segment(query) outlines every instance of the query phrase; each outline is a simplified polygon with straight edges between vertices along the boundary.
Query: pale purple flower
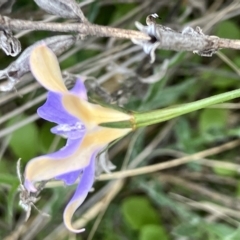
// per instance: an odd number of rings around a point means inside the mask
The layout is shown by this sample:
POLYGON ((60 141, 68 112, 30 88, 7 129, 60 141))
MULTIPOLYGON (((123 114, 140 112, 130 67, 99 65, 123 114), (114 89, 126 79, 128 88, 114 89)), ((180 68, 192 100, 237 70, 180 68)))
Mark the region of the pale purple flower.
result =
POLYGON ((112 141, 123 136, 132 130, 131 128, 119 129, 103 127, 99 126, 100 123, 123 121, 129 121, 131 117, 127 114, 115 110, 102 107, 88 102, 85 87, 81 79, 77 80, 75 86, 69 92, 63 83, 59 66, 56 58, 52 51, 45 46, 38 46, 33 51, 30 57, 30 63, 32 72, 36 78, 43 86, 49 90, 47 99, 43 106, 38 109, 38 113, 40 117, 48 121, 58 124, 50 130, 53 133, 66 137, 67 141, 65 146, 57 152, 52 153, 35 158, 28 162, 25 171, 25 181, 24 186, 30 192, 36 192, 35 182, 44 181, 55 178, 63 181, 67 185, 74 184, 79 178, 80 180, 75 193, 65 209, 63 216, 65 225, 70 231, 77 232, 83 231, 83 229, 74 229, 71 224, 71 220, 74 213, 84 200, 92 187, 95 176, 95 159, 98 153, 104 149, 112 141))

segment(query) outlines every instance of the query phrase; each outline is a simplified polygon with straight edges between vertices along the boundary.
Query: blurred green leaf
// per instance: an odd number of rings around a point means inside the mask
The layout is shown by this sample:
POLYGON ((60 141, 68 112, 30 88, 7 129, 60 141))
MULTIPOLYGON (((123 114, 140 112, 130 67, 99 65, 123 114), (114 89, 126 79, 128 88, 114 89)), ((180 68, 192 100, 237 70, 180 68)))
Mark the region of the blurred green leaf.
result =
POLYGON ((226 176, 234 176, 236 175, 236 171, 232 171, 234 170, 227 169, 223 167, 214 167, 213 170, 217 175, 226 176))
POLYGON ((8 224, 12 226, 14 221, 13 217, 14 207, 14 202, 17 192, 19 184, 19 183, 13 185, 12 186, 7 195, 7 220, 8 224))
MULTIPOLYGON (((25 162, 30 159, 36 156, 39 149, 39 145, 38 138, 39 138, 38 134, 38 130, 34 122, 32 122, 20 128, 13 132, 10 140, 9 145, 11 149, 15 155, 17 159, 20 158, 25 162)), ((15 123, 20 121, 26 119, 26 116, 20 116, 18 117, 10 120, 7 125, 10 126, 14 125, 15 123)))
POLYGON ((240 229, 239 227, 236 231, 224 238, 224 240, 239 240, 240 238, 240 229))
POLYGON ((19 181, 17 177, 11 174, 1 172, 0 177, 0 185, 3 184, 11 185, 15 185, 19 184, 19 181))
MULTIPOLYGON (((56 136, 55 134, 51 133, 50 129, 56 125, 54 124, 46 121, 42 126, 40 132, 39 137, 40 149, 43 154, 45 154, 49 152, 49 149, 56 136)), ((58 144, 56 149, 58 149, 64 146, 66 141, 64 138, 61 138, 58 144)))
POLYGON ((124 200, 121 205, 121 209, 123 216, 125 220, 130 226, 132 228, 136 230, 141 229, 144 225, 151 224, 159 224, 159 219, 158 215, 154 209, 150 204, 149 200, 147 198, 143 197, 131 197, 124 199, 124 200))
POLYGON ((164 88, 164 91, 162 88, 164 84, 164 80, 165 82, 166 80, 165 76, 162 80, 150 86, 147 94, 145 98, 143 99, 142 104, 140 109, 141 111, 146 110, 151 110, 153 109, 162 107, 166 107, 176 102, 180 97, 185 95, 187 94, 189 89, 196 83, 195 79, 189 79, 183 82, 184 83, 176 84, 176 85, 164 88))
POLYGON ((149 184, 146 182, 141 180, 139 181, 138 179, 138 184, 140 187, 140 189, 144 191, 151 200, 159 206, 165 209, 169 209, 177 215, 181 217, 185 221, 196 218, 196 214, 193 213, 186 208, 182 206, 179 202, 174 201, 170 196, 163 191, 161 187, 159 182, 157 181, 149 187, 149 184))
POLYGON ((210 84, 220 90, 220 91, 234 88, 238 88, 240 84, 239 78, 237 74, 233 73, 231 68, 227 66, 223 65, 220 69, 213 70, 215 69, 210 69, 207 71, 202 72, 202 74, 201 78, 204 79, 205 87, 204 89, 206 89, 206 84, 210 84))
POLYGON ((111 22, 113 22, 117 21, 123 17, 125 15, 136 7, 136 4, 132 3, 128 3, 126 4, 122 3, 120 4, 115 4, 115 9, 114 14, 111 20, 111 22))
POLYGON ((162 226, 156 225, 146 225, 142 227, 140 231, 140 235, 139 240, 167 240, 169 239, 164 228, 162 226))
POLYGON ((179 150, 180 149, 185 152, 190 153, 194 152, 195 151, 192 145, 193 142, 191 140, 192 136, 191 135, 192 130, 186 117, 180 117, 178 120, 177 124, 174 126, 174 130, 177 140, 179 150))
POLYGON ((234 62, 239 68, 240 66, 240 57, 238 56, 234 58, 234 62))
POLYGON ((201 222, 200 219, 196 218, 194 220, 193 218, 191 222, 188 222, 190 221, 184 222, 178 226, 174 229, 174 235, 178 236, 179 237, 184 237, 190 240, 195 239, 202 239, 202 238, 204 234, 201 229, 202 220, 201 222))
POLYGON ((224 38, 235 39, 239 39, 240 37, 240 31, 239 26, 232 21, 228 20, 226 21, 224 21, 219 24, 218 25, 215 31, 216 35, 219 37, 224 38))
MULTIPOLYGON (((220 22, 217 26, 215 30, 215 33, 218 37, 232 39, 240 39, 240 31, 239 27, 234 21, 230 20, 225 20, 227 21, 220 22)), ((227 54, 228 56, 230 53, 232 58, 234 55, 238 55, 237 52, 230 49, 225 49, 221 51, 227 54)))
MULTIPOLYGON (((227 240, 229 236, 231 236, 235 231, 235 229, 234 228, 222 223, 203 223, 204 230, 209 232, 207 233, 210 234, 211 234, 217 237, 216 239, 223 240, 227 240)), ((233 239, 230 238, 232 240, 234 240, 233 239)), ((234 239, 235 240, 237 240, 238 239, 234 239)))
POLYGON ((237 128, 229 129, 228 132, 228 136, 234 136, 234 137, 238 136, 239 138, 240 134, 240 127, 235 127, 237 128))
POLYGON ((226 125, 228 115, 228 111, 225 109, 204 109, 201 113, 200 115, 199 126, 201 132, 206 132, 210 130, 216 130, 214 129, 224 128, 226 125))
POLYGON ((45 153, 48 152, 50 146, 53 140, 55 135, 50 132, 50 130, 54 125, 53 123, 45 121, 41 127, 40 134, 39 133, 40 146, 41 152, 45 153))

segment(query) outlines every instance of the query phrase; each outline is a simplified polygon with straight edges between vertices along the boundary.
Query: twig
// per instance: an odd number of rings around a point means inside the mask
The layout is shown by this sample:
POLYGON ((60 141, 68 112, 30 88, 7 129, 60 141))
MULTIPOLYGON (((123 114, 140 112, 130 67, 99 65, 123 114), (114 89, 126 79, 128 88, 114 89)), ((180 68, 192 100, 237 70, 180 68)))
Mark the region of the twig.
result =
POLYGON ((181 177, 197 181, 205 182, 214 183, 221 185, 225 185, 232 186, 236 187, 238 184, 238 180, 234 178, 231 177, 221 176, 214 174, 210 174, 203 172, 196 172, 185 171, 176 173, 181 177))
POLYGON ((151 56, 151 62, 153 63, 155 59, 155 49, 162 49, 178 51, 191 51, 201 56, 210 57, 220 49, 223 48, 240 49, 240 40, 234 40, 221 38, 214 36, 205 35, 200 27, 193 28, 188 26, 184 28, 181 32, 176 31, 170 28, 156 23, 157 14, 152 14, 147 17, 146 21, 147 27, 138 22, 135 23, 137 28, 142 32, 150 36, 151 36, 151 41, 142 40, 136 39, 132 39, 134 43, 139 45, 143 47, 144 52, 151 56))
POLYGON ((150 37, 147 35, 138 31, 130 30, 97 25, 88 23, 55 23, 35 21, 31 21, 16 19, 12 19, 5 16, 0 16, 0 29, 23 30, 32 30, 36 31, 39 30, 43 30, 57 32, 74 32, 79 33, 84 35, 88 35, 102 37, 109 37, 120 38, 133 39, 131 38, 146 40, 150 40, 150 37))
POLYGON ((239 226, 239 221, 237 221, 233 218, 238 218, 239 220, 239 211, 234 210, 220 206, 219 205, 208 202, 200 202, 193 201, 193 200, 174 193, 170 193, 174 196, 173 197, 187 205, 193 207, 197 209, 200 209, 211 213, 215 216, 232 224, 235 226, 239 226))
POLYGON ((214 201, 216 201, 222 204, 231 208, 240 210, 240 204, 238 199, 237 198, 233 198, 220 193, 212 189, 207 188, 195 183, 187 181, 179 177, 171 175, 163 174, 162 174, 158 176, 159 181, 164 183, 170 183, 176 185, 181 186, 190 190, 191 190, 191 193, 198 194, 205 197, 209 198, 214 201))
POLYGON ((116 172, 109 174, 103 174, 98 177, 97 180, 101 181, 106 180, 119 178, 123 178, 133 176, 150 173, 165 169, 166 169, 178 166, 186 163, 195 161, 199 159, 201 159, 207 156, 213 155, 218 153, 223 152, 229 149, 231 149, 237 146, 239 146, 240 142, 240 140, 235 140, 217 147, 216 147, 209 149, 190 155, 173 160, 162 163, 152 165, 131 170, 128 170, 120 172, 116 172))

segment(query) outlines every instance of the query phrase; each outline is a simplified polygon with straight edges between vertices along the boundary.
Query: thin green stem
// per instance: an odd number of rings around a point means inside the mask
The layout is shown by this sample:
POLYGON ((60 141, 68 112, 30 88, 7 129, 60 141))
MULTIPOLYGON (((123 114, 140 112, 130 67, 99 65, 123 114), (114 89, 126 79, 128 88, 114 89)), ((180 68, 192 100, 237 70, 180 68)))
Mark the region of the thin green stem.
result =
POLYGON ((238 90, 235 90, 224 93, 207 98, 193 102, 181 105, 174 107, 163 109, 148 112, 140 113, 134 113, 135 125, 136 128, 147 126, 168 120, 194 111, 199 110, 212 105, 224 102, 240 97, 240 89, 236 89, 238 90))

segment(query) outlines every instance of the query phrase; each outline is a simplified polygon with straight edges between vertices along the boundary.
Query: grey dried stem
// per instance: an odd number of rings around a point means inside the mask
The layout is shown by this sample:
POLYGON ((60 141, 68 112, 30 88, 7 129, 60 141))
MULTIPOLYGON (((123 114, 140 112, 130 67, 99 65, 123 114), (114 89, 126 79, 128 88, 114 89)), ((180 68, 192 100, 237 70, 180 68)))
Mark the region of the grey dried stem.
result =
POLYGON ((57 32, 79 33, 80 34, 93 36, 104 37, 122 38, 129 39, 133 38, 146 40, 150 40, 150 37, 147 35, 138 31, 121 29, 120 28, 116 28, 88 23, 50 23, 34 21, 21 20, 17 19, 12 19, 8 17, 0 15, 0 29, 23 30, 34 30, 32 31, 43 30, 57 32))
MULTIPOLYGON (((139 45, 143 48, 144 52, 150 55, 152 64, 155 60, 155 51, 157 48, 177 51, 191 51, 202 56, 211 56, 222 48, 227 48, 240 49, 240 40, 223 39, 216 36, 205 35, 199 26, 194 29, 191 27, 185 27, 181 33, 170 28, 156 23, 157 14, 152 14, 147 17, 146 21, 147 27, 136 21, 136 26, 140 31, 129 30, 97 25, 89 23, 85 18, 80 9, 78 13, 72 16, 81 19, 82 23, 55 23, 32 21, 13 19, 0 15, 0 29, 3 32, 11 33, 12 30, 33 30, 31 31, 44 30, 61 32, 78 33, 84 35, 88 35, 102 37, 109 37, 127 39, 131 39, 134 43, 139 45)), ((6 83, 1 84, 0 91, 9 91, 13 89, 19 78, 29 71, 29 69, 27 61, 21 61, 27 59, 23 53, 19 58, 5 69, 0 72, 0 79, 6 77, 10 80, 6 83)), ((4 34, 4 37, 0 38, 0 44, 5 52, 14 56, 19 52, 20 46, 17 39, 10 35, 6 38, 4 34)), ((70 11, 63 3, 62 7, 64 11, 60 11, 58 6, 58 15, 63 16, 65 9, 67 13, 66 17, 72 17, 68 15, 70 11)), ((43 0, 37 0, 38 4, 46 2, 43 0)), ((58 4, 63 1, 58 0, 54 3, 58 4)), ((69 38, 75 39, 76 38, 69 35, 69 38)), ((75 9, 74 4, 70 6, 75 9)), ((28 50, 34 46, 34 43, 28 50)), ((70 45, 74 43, 74 39, 70 45)), ((59 41, 63 43, 65 41, 59 41)), ((63 48, 58 44, 60 48, 63 48)))
POLYGON ((138 22, 135 23, 137 28, 142 32, 146 34, 151 37, 151 41, 142 40, 136 39, 132 39, 133 43, 140 45, 143 49, 145 53, 150 54, 151 58, 151 62, 155 62, 155 51, 157 48, 162 49, 178 51, 191 51, 201 56, 210 57, 220 49, 225 48, 240 49, 240 40, 235 40, 225 39, 214 36, 205 35, 200 27, 196 27, 194 30, 192 27, 186 27, 180 32, 174 30, 170 28, 156 23, 157 14, 152 14, 147 17, 146 21, 147 27, 138 22))
POLYGON ((129 30, 98 25, 87 22, 81 23, 51 23, 13 19, 0 15, 0 28, 6 30, 31 30, 35 31, 40 30, 44 30, 62 32, 76 33, 93 36, 132 39, 135 44, 141 45, 146 53, 151 55, 152 63, 154 60, 154 52, 157 48, 178 51, 192 51, 202 56, 211 56, 217 51, 222 48, 227 48, 240 49, 240 41, 238 40, 223 39, 216 36, 205 35, 202 31, 200 27, 196 27, 196 29, 189 27, 184 28, 182 32, 179 32, 165 26, 157 24, 155 18, 158 16, 155 14, 151 14, 147 18, 147 27, 136 21, 136 26, 140 31, 129 30), (151 18, 152 22, 148 20, 151 15, 151 18))

